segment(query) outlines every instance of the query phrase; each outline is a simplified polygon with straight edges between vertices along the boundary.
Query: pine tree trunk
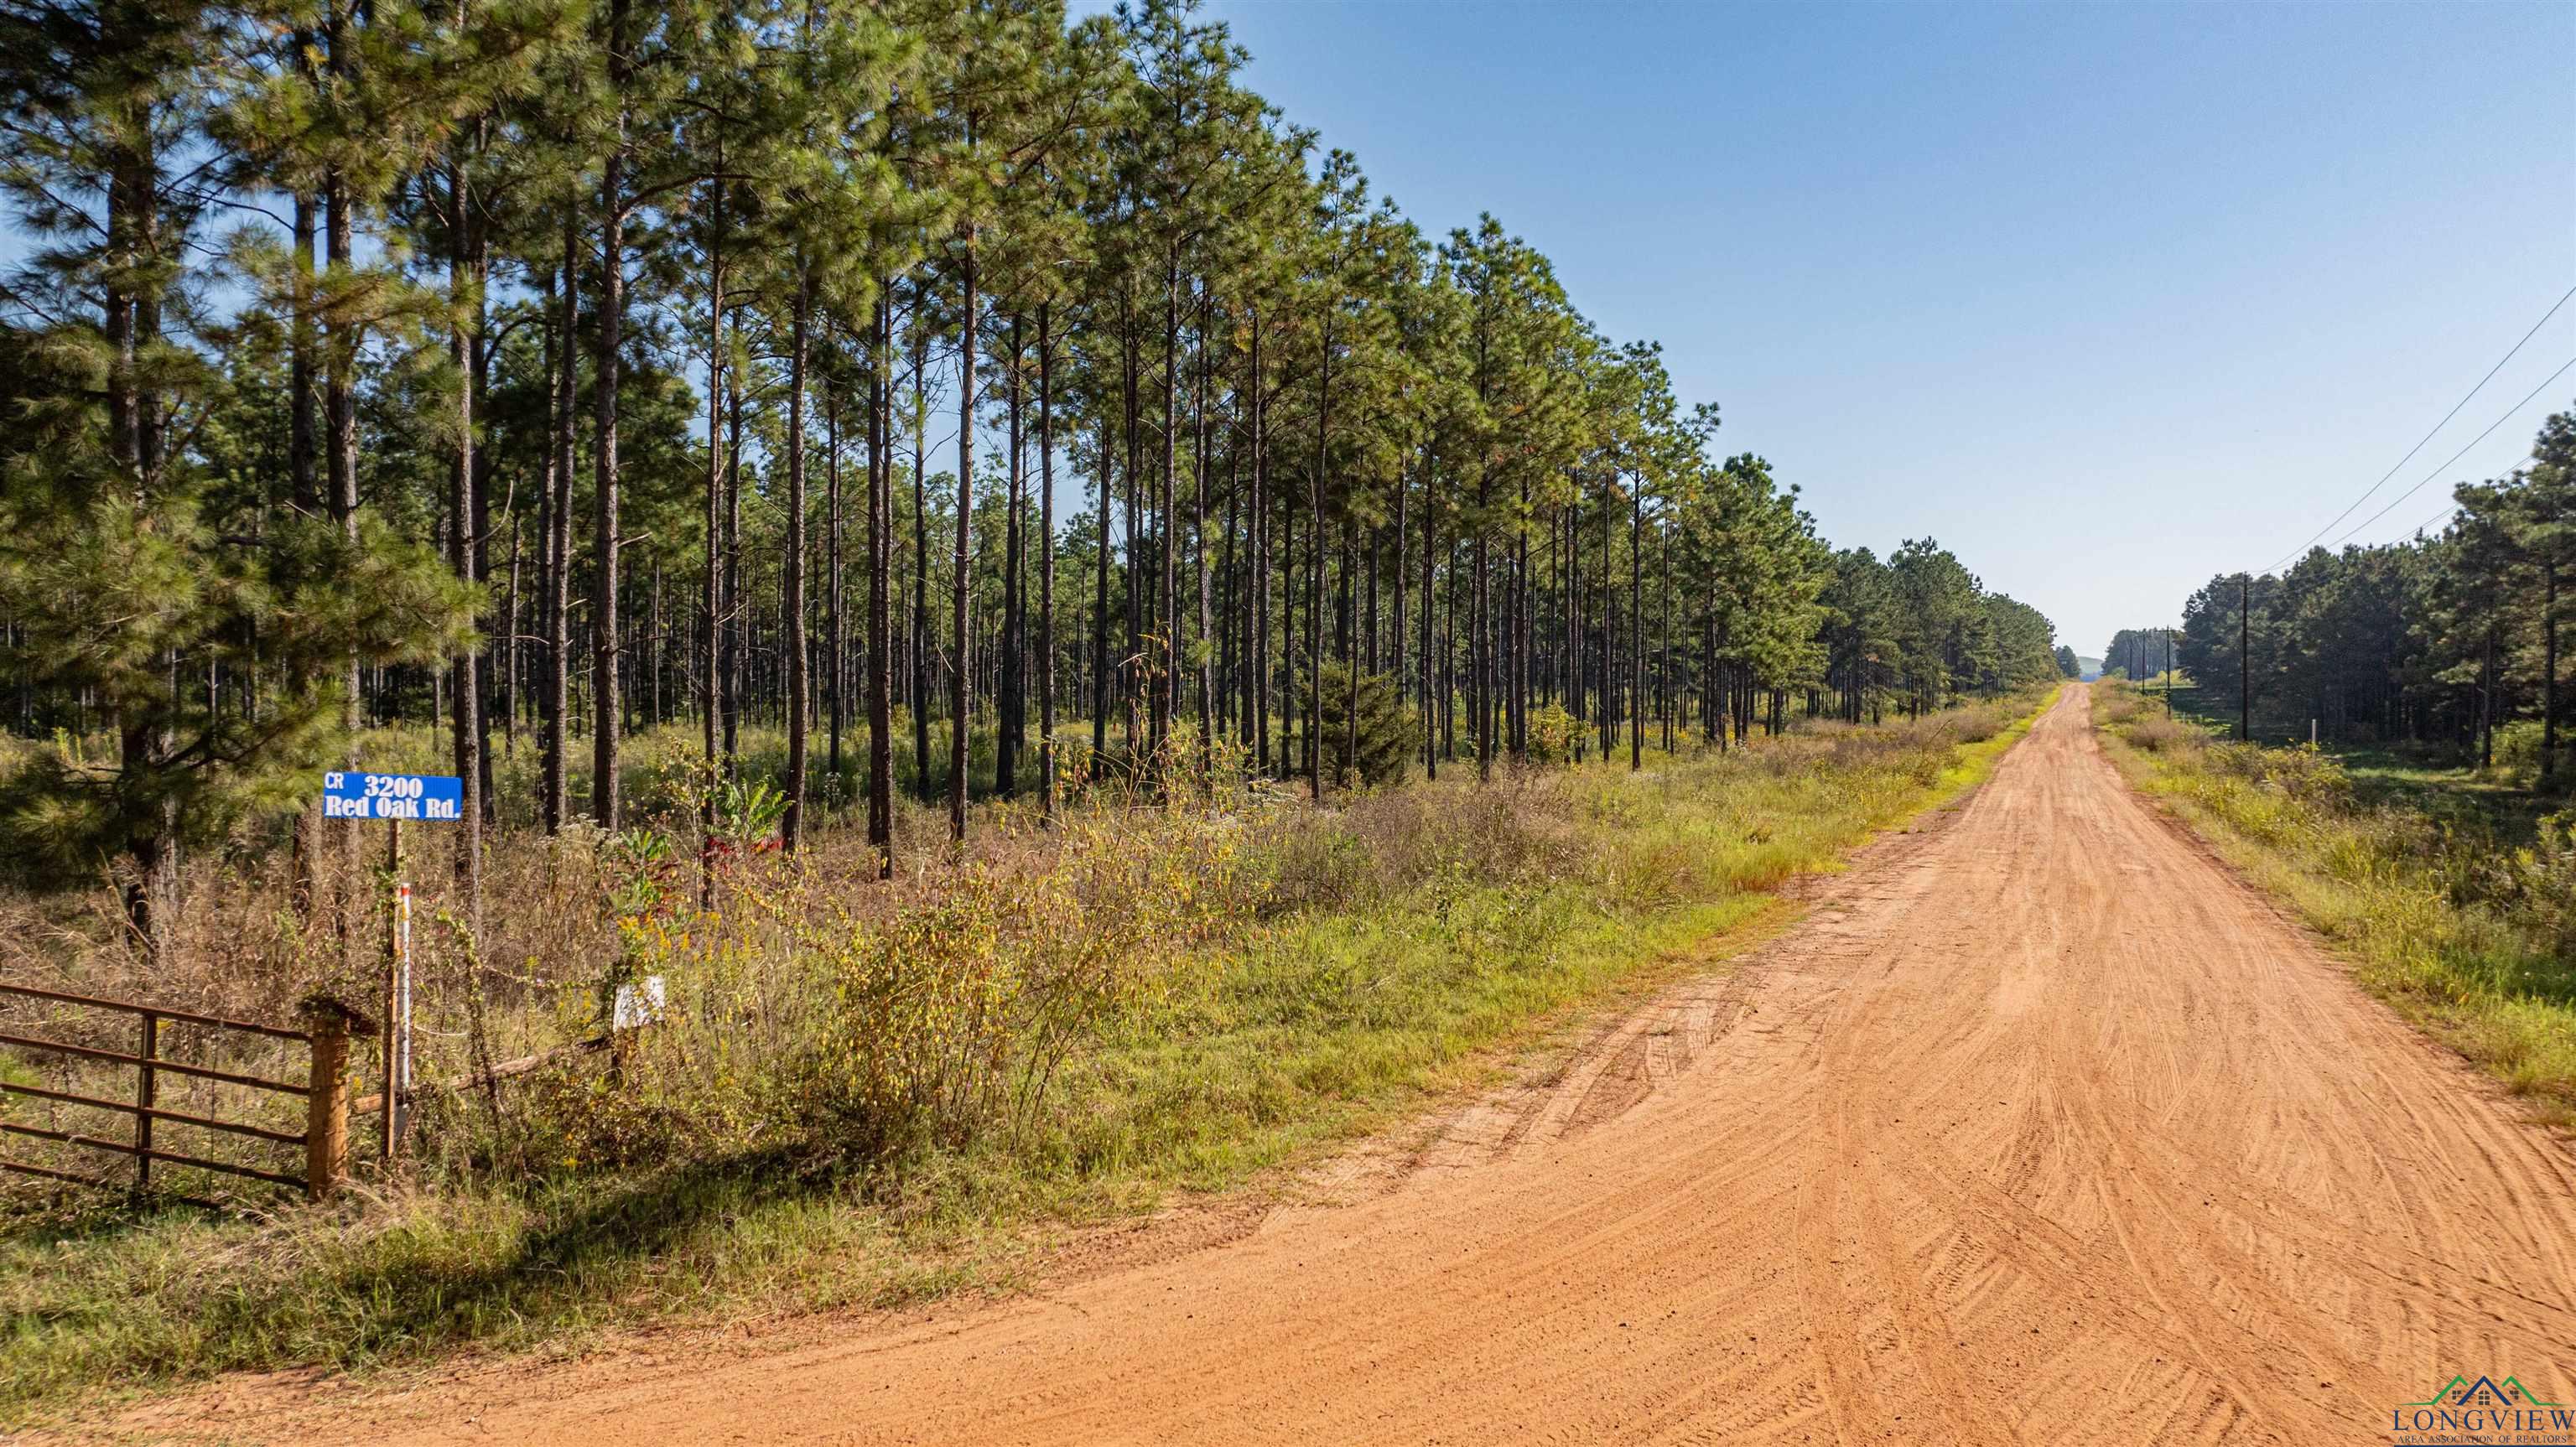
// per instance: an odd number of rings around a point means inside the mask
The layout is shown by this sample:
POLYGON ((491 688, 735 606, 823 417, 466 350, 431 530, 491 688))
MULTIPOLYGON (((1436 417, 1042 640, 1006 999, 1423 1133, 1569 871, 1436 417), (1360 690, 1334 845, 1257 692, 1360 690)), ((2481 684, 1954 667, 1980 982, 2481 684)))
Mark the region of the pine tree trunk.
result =
POLYGON ((1110 561, 1113 543, 1112 526, 1113 477, 1111 460, 1115 455, 1108 418, 1103 416, 1094 473, 1097 487, 1097 535, 1093 641, 1094 646, 1092 744, 1094 769, 1106 749, 1108 720, 1111 704, 1112 677, 1109 634, 1110 561))
MULTIPOLYGON (((1343 787, 1356 787, 1360 781, 1357 776, 1359 692, 1361 671, 1355 649, 1346 646, 1344 661, 1347 685, 1345 729, 1340 773, 1344 776, 1343 787)), ((1344 547, 1343 592, 1347 598, 1350 591, 1350 555, 1355 543, 1357 525, 1347 509, 1344 518, 1344 547)))
POLYGON ((1214 698, 1212 607, 1207 536, 1210 461, 1207 407, 1210 382, 1206 300, 1202 296, 1196 345, 1198 368, 1197 387, 1193 405, 1194 448, 1193 452, 1194 496, 1192 532, 1196 600, 1195 659, 1192 665, 1201 775, 1206 776, 1212 771, 1216 727, 1214 698))
MULTIPOLYGON (((357 432, 355 402, 355 373, 360 342, 358 323, 339 319, 328 326, 325 349, 324 403, 329 504, 344 541, 354 548, 358 540, 357 432)), ((324 172, 325 263, 332 276, 344 276, 354 261, 354 203, 345 174, 335 165, 324 172)), ((355 79, 354 38, 346 32, 357 22, 349 6, 336 2, 329 5, 326 23, 327 66, 336 83, 351 84, 355 79)), ((356 769, 363 685, 359 655, 353 650, 345 660, 341 722, 346 739, 344 765, 356 769)), ((357 820, 343 820, 339 840, 349 890, 363 876, 357 820)), ((351 900, 344 895, 337 913, 344 959, 348 954, 351 900)))
POLYGON ((503 603, 499 690, 496 711, 502 726, 504 754, 515 758, 515 742, 521 698, 520 638, 523 632, 522 607, 522 516, 514 501, 509 511, 510 533, 507 580, 503 603))
POLYGON ((1306 659, 1314 685, 1314 705, 1309 711, 1305 744, 1305 763, 1311 799, 1321 801, 1323 789, 1318 738, 1321 709, 1321 626, 1324 537, 1323 490, 1329 455, 1332 345, 1331 312, 1326 310, 1321 328, 1316 455, 1310 476, 1309 499, 1309 538, 1306 659))
POLYGON ((1489 623, 1491 606, 1490 549, 1486 518, 1490 500, 1484 485, 1479 482, 1479 516, 1473 547, 1470 635, 1470 696, 1473 743, 1476 751, 1479 781, 1490 781, 1495 752, 1492 722, 1493 649, 1489 623))
POLYGON ((610 0, 607 34, 610 90, 619 108, 614 135, 604 163, 601 190, 603 218, 601 298, 597 327, 595 477, 596 573, 592 623, 594 640, 592 813, 600 827, 613 831, 620 825, 619 734, 623 702, 619 650, 619 482, 618 433, 623 286, 625 117, 624 101, 627 0, 610 0))
POLYGON ((1656 671, 1656 689, 1663 748, 1668 755, 1675 751, 1674 702, 1672 683, 1671 618, 1672 604, 1670 536, 1668 528, 1660 541, 1660 635, 1656 671))
POLYGON ((931 764, 929 725, 929 590, 926 489, 926 433, 928 418, 925 394, 928 336, 920 315, 922 307, 916 298, 912 355, 913 403, 913 505, 914 579, 911 630, 911 702, 916 763, 916 789, 924 804, 932 800, 935 777, 931 764))
POLYGON ((957 499, 953 583, 953 615, 956 651, 952 687, 952 734, 950 754, 949 809, 952 843, 962 846, 965 836, 969 754, 972 642, 969 626, 973 439, 978 308, 976 265, 977 225, 970 219, 965 225, 963 238, 957 499))
POLYGON ((1644 723, 1642 597, 1642 558, 1641 543, 1643 478, 1639 477, 1631 496, 1631 604, 1629 621, 1628 720, 1632 772, 1641 769, 1644 723))
POLYGON ((1251 492, 1248 520, 1253 532, 1246 664, 1250 729, 1258 770, 1267 773, 1272 765, 1268 728, 1270 705, 1271 532, 1269 500, 1266 488, 1266 386, 1262 357, 1264 313, 1253 308, 1249 360, 1251 492))
POLYGON ((569 817, 567 780, 572 652, 569 620, 572 480, 576 462, 575 437, 577 396, 579 231, 577 206, 567 197, 563 220, 560 317, 554 333, 557 368, 554 381, 550 509, 545 546, 547 559, 543 625, 548 659, 546 695, 544 701, 542 815, 547 833, 559 832, 569 817))
MULTIPOLYGON (((1584 689, 1590 682, 1584 671, 1584 480, 1576 475, 1566 503, 1566 689, 1566 712, 1574 716, 1574 724, 1584 724, 1584 689)), ((1578 763, 1584 756, 1584 731, 1574 728, 1574 754, 1578 763)))
POLYGON ((1025 500, 1021 367, 1021 318, 1015 311, 1007 322, 1006 405, 1007 454, 1001 635, 997 652, 997 732, 995 756, 995 793, 1004 799, 1015 797, 1023 730, 1021 725, 1024 645, 1024 601, 1021 590, 1023 540, 1021 522, 1025 500))
MULTIPOLYGON (((290 335, 290 416, 289 465, 291 494, 295 507, 309 515, 323 513, 324 503, 317 474, 315 370, 316 334, 314 291, 315 277, 314 254, 318 243, 315 195, 299 187, 293 195, 291 264, 296 277, 290 335)), ((294 823, 292 905, 299 920, 311 920, 318 906, 321 889, 320 868, 324 823, 318 798, 299 810, 294 823)), ((315 53, 316 41, 310 32, 297 31, 293 43, 294 62, 309 81, 309 67, 302 58, 315 53)), ((300 670, 288 682, 290 692, 301 697, 311 688, 311 679, 300 670)))
POLYGON ((2493 768, 2493 750, 2496 676, 2495 663, 2496 626, 2491 616, 2484 634, 2482 663, 2479 726, 2480 770, 2485 771, 2493 768))
POLYGON ((1436 602, 1437 531, 1436 470, 1433 455, 1426 449, 1422 478, 1424 498, 1423 513, 1421 637, 1418 664, 1420 672, 1421 716, 1426 779, 1437 781, 1439 754, 1437 737, 1439 717, 1434 646, 1436 602))
POLYGON ((1037 316, 1038 379, 1037 418, 1040 477, 1038 669, 1039 726, 1038 747, 1042 815, 1052 818, 1058 789, 1055 747, 1056 648, 1054 612, 1055 553, 1054 540, 1056 529, 1053 478, 1052 420, 1053 378, 1052 364, 1051 303, 1041 302, 1037 316))
MULTIPOLYGON (((480 833, 486 836, 499 825, 492 729, 496 715, 506 721, 505 701, 499 692, 505 681, 498 664, 499 641, 511 637, 510 619, 505 615, 498 630, 487 626, 481 632, 476 680, 478 699, 475 729, 480 833)), ((489 244, 468 184, 464 226, 469 281, 474 302, 462 384, 475 417, 489 416, 489 349, 483 340, 487 319, 483 310, 489 282, 489 244)), ((494 533, 491 493, 496 453, 475 436, 469 477, 473 574, 487 589, 493 576, 491 546, 494 533)), ((469 911, 479 930, 481 910, 481 881, 478 863, 469 911)), ((473 125, 478 147, 489 123, 479 119, 473 125)))
MULTIPOLYGON (((480 299, 472 280, 468 189, 461 161, 451 158, 447 168, 450 241, 449 273, 450 303, 461 308, 450 329, 451 360, 458 373, 457 440, 450 475, 450 562, 460 581, 470 588, 478 585, 480 544, 474 482, 476 473, 473 375, 476 323, 467 321, 461 309, 470 294, 480 299)), ((465 898, 467 930, 479 936, 482 910, 481 848, 486 786, 483 765, 482 698, 478 650, 470 645, 459 649, 452 663, 453 763, 463 791, 456 843, 457 876, 465 898)))
MULTIPOLYGON (((104 329, 112 351, 107 378, 113 451, 131 502, 140 509, 153 505, 159 490, 163 446, 157 398, 140 365, 141 356, 160 339, 160 308, 148 277, 160 264, 158 228, 159 170, 147 101, 138 94, 116 102, 114 151, 107 188, 108 275, 104 281, 104 329)), ((134 876, 126 890, 127 917, 152 969, 169 967, 179 902, 177 798, 170 780, 160 777, 171 768, 175 739, 168 727, 128 717, 120 719, 120 783, 147 795, 126 822, 134 876)), ((180 680, 176 655, 163 654, 156 663, 155 711, 176 703, 180 680)), ((101 19, 101 47, 114 55, 122 26, 115 20, 101 19)))
POLYGON ((781 851, 793 854, 800 841, 808 787, 809 659, 806 612, 806 470, 805 401, 810 339, 811 279, 800 254, 791 316, 785 451, 786 472, 785 531, 781 605, 785 659, 783 701, 786 729, 785 806, 778 823, 781 851))
POLYGON ((1601 492, 1601 532, 1603 553, 1599 575, 1601 589, 1599 665, 1597 675, 1599 697, 1598 720, 1599 743, 1604 764, 1610 762, 1616 747, 1617 701, 1614 673, 1616 608, 1614 543, 1615 509, 1613 502, 1614 473, 1605 471, 1601 492))
POLYGON ((1233 439, 1232 419, 1240 414, 1240 395, 1227 407, 1227 420, 1220 423, 1220 435, 1226 437, 1225 517, 1221 525, 1222 552, 1217 563, 1217 614, 1222 623, 1222 648, 1216 660, 1215 692, 1220 729, 1244 743, 1250 741, 1249 710, 1240 706, 1250 697, 1244 689, 1244 652, 1248 622, 1247 585, 1243 573, 1248 555, 1248 527, 1241 512, 1246 492, 1241 444, 1233 439))
POLYGON ((644 729, 652 729, 662 723, 662 661, 662 579, 662 558, 652 560, 652 596, 644 600, 644 677, 652 681, 644 694, 644 729))
MULTIPOLYGON (((726 186, 722 179, 710 180, 706 394, 707 446, 704 491, 705 549, 701 576, 702 672, 699 697, 705 792, 702 804, 703 835, 700 848, 702 908, 713 908, 716 830, 721 774, 719 765, 723 618, 722 609, 723 510, 722 506, 724 442, 722 410, 727 359, 723 342, 725 296, 726 186)), ((718 171, 724 167, 721 145, 714 156, 718 171)))
POLYGON ((2556 609, 2558 571, 2553 554, 2544 561, 2544 603, 2543 614, 2544 664, 2542 686, 2542 711, 2543 735, 2540 756, 2540 778, 2544 784, 2553 779, 2556 767, 2558 711, 2556 705, 2558 635, 2556 609))
POLYGON ((1294 484, 1283 490, 1280 499, 1281 557, 1281 626, 1279 632, 1281 688, 1279 700, 1280 734, 1276 776, 1283 782, 1294 778, 1298 765, 1295 740, 1298 711, 1297 675, 1299 656, 1297 624, 1298 589, 1294 484))
POLYGON ((733 780, 739 773, 739 728, 749 700, 750 634, 753 613, 745 599, 742 568, 741 471, 745 410, 739 370, 728 368, 724 381, 727 430, 723 543, 721 668, 720 693, 723 777, 733 780))
POLYGON ((1138 712, 1145 625, 1142 612, 1144 595, 1141 549, 1144 537, 1139 342, 1129 297, 1121 290, 1122 375, 1121 379, 1125 496, 1123 515, 1124 548, 1120 571, 1125 607, 1126 635, 1119 670, 1119 695, 1123 717, 1122 740, 1132 767, 1141 755, 1138 712))
POLYGON ((869 734, 868 841, 878 854, 879 878, 892 878, 892 669, 889 583, 893 556, 891 421, 892 389, 892 301, 890 280, 879 281, 869 364, 869 596, 867 672, 869 734))
POLYGON ((827 769, 836 786, 842 776, 843 738, 847 721, 847 645, 844 610, 840 408, 841 394, 836 384, 827 392, 826 451, 826 667, 824 686, 826 692, 828 740, 827 769))
POLYGON ((1161 402, 1162 462, 1158 483, 1155 615, 1161 638, 1151 708, 1152 745, 1159 759, 1174 719, 1181 651, 1176 581, 1176 555, 1179 539, 1175 505, 1178 437, 1178 373, 1177 248, 1167 250, 1163 386, 1161 402))
POLYGON ((1360 609, 1361 659, 1368 673, 1375 674, 1381 671, 1382 656, 1381 652, 1380 567, 1382 548, 1377 528, 1370 528, 1360 551, 1364 582, 1360 609))
MULTIPOLYGON (((323 502, 317 471, 314 354, 318 348, 313 291, 316 279, 314 253, 318 242, 314 195, 298 190, 293 197, 292 265, 296 278, 290 336, 290 421, 289 462, 291 494, 299 508, 320 512, 323 502)), ((312 42, 298 39, 299 53, 312 42)))
POLYGON ((1410 680, 1407 664, 1409 523, 1408 508, 1409 491, 1403 466, 1400 462, 1397 469, 1390 567, 1391 605, 1388 676, 1393 680, 1399 704, 1410 680))
MULTIPOLYGON (((1510 751, 1515 759, 1526 758, 1528 748, 1527 731, 1530 675, 1531 617, 1531 583, 1528 535, 1517 517, 1512 538, 1510 633, 1510 672, 1507 695, 1510 751)), ((1521 518, 1528 515, 1531 498, 1526 477, 1520 487, 1521 518)))
POLYGON ((1335 662, 1348 666, 1355 661, 1355 632, 1354 565, 1355 540, 1352 509, 1345 498, 1338 541, 1332 552, 1329 564, 1333 597, 1333 657, 1335 662))

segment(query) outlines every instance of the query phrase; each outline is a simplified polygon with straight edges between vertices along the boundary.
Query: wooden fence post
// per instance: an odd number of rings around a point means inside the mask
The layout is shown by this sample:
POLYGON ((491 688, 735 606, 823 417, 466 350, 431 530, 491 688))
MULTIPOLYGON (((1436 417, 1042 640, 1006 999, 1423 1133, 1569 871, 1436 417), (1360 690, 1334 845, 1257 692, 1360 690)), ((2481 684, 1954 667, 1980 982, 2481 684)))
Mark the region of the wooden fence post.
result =
POLYGON ((363 1016, 332 999, 316 996, 303 1002, 311 1049, 307 1092, 306 1187, 312 1199, 326 1199, 347 1181, 349 1166, 349 1038, 375 1034, 375 1025, 363 1016))

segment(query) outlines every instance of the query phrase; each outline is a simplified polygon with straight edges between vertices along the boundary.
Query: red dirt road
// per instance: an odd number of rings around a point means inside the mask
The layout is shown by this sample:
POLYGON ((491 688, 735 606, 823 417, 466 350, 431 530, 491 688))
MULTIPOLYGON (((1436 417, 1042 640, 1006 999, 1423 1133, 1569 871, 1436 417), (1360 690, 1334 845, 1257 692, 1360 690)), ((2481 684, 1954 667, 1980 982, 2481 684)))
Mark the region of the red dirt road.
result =
POLYGON ((1729 974, 1682 988, 1620 1022, 1555 1080, 1462 1112, 1420 1162, 1359 1203, 1281 1211, 1238 1239, 1092 1275, 1022 1300, 894 1323, 859 1320, 788 1351, 495 1371, 400 1396, 320 1402, 283 1416, 232 1415, 224 1429, 335 1443, 1077 1443, 2387 1443, 2392 1407, 2423 1399, 2455 1373, 2514 1375, 2547 1400, 2576 1403, 2576 1164, 2487 1083, 2402 1026, 2252 893, 2135 800, 2094 746, 2083 688, 2075 686, 1947 827, 1892 838, 1821 889, 1813 916, 1729 974))

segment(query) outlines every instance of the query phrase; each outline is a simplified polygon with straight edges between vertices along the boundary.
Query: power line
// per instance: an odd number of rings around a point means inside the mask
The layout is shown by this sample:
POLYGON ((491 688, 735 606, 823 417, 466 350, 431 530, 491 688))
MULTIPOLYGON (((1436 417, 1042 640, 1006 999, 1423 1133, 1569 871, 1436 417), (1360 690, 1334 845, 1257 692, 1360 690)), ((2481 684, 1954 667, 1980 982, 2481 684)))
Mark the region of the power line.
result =
POLYGON ((2414 538, 2436 524, 2445 522, 2454 516, 2459 510, 2459 505, 2455 502, 2446 506, 2440 511, 2403 533, 2397 541, 2414 538))
POLYGON ((2470 450, 2519 412, 2571 368, 2576 368, 2576 357, 2572 357, 2522 399, 2431 473, 2375 513, 2334 540, 2338 546, 2382 517, 2440 476, 2470 450))
POLYGON ((2296 547, 2264 571, 2272 572, 2303 553, 2361 506, 2441 431, 2571 298, 2576 298, 2576 286, 2571 286, 2485 375, 2430 430, 2359 497, 2309 539, 2296 547))
MULTIPOLYGON (((2392 544, 2413 538, 2437 523, 2444 522, 2460 511, 2460 505, 2456 500, 2447 504, 2439 511, 2418 524, 2389 540, 2392 544)), ((2536 460, 2527 458, 2514 464, 2507 472, 2523 467, 2525 461, 2536 460)))

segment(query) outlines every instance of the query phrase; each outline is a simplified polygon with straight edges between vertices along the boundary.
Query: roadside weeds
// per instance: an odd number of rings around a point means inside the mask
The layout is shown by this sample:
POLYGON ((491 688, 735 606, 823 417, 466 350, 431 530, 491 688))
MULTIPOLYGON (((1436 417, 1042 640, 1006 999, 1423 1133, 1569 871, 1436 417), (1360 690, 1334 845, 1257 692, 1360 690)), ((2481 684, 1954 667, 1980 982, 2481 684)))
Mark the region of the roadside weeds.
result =
POLYGON ((2105 754, 2132 784, 2202 838, 2226 862, 2285 905, 2350 966, 2357 981, 2412 1024, 2491 1074, 2553 1128, 2576 1126, 2576 932, 2563 927, 2576 913, 2576 851, 2564 823, 2544 819, 2539 841, 2521 845, 2393 805, 2362 803, 2336 761, 2307 747, 2257 748, 2217 741, 2195 726, 2153 715, 2135 690, 2108 680, 2093 689, 2093 715, 2105 754))
POLYGON ((0 1239, 0 1419, 30 1420, 100 1405, 106 1392, 293 1365, 356 1372, 423 1366, 456 1351, 564 1356, 624 1330, 744 1321, 783 1313, 896 1307, 1025 1284, 1067 1236, 1183 1201, 1275 1185, 1332 1151, 1493 1081, 1570 1023, 1699 968, 1783 923, 1782 883, 1836 867, 1849 849, 1975 787, 2055 695, 2039 704, 1988 705, 1886 730, 1814 729, 1733 753, 1668 761, 1642 775, 1599 764, 1500 790, 1401 791, 1337 811, 1291 860, 1263 862, 1310 901, 1219 942, 1067 1057, 1056 1103, 1027 1127, 852 1168, 785 1150, 550 1178, 514 1190, 426 1181, 390 1185, 339 1208, 290 1210, 265 1221, 221 1221, 186 1213, 21 1220, 0 1239), (1373 864, 1417 839, 1401 810, 1492 808, 1500 796, 1520 826, 1551 834, 1546 868, 1488 880, 1429 859, 1403 888, 1368 889, 1373 864))

